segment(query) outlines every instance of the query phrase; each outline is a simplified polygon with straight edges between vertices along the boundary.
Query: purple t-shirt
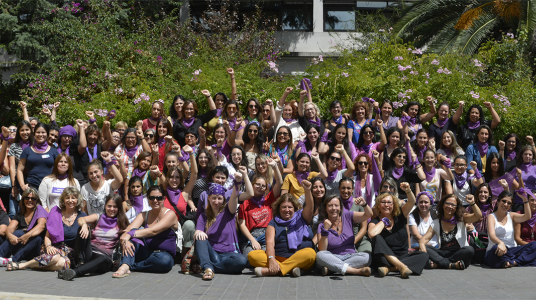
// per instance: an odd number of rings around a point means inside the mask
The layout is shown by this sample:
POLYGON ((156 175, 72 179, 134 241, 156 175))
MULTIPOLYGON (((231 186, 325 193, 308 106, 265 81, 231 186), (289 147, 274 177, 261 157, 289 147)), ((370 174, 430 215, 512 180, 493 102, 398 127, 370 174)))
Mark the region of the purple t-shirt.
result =
POLYGON ((226 206, 223 212, 219 213, 216 219, 207 232, 205 229, 205 225, 207 221, 207 217, 205 213, 200 215, 195 229, 206 232, 209 242, 215 251, 222 253, 240 253, 238 245, 238 241, 237 237, 235 215, 230 212, 228 206, 226 206))
MULTIPOLYGON (((327 250, 334 254, 341 255, 355 253, 354 241, 353 224, 353 211, 349 211, 345 209, 342 214, 342 232, 340 236, 337 231, 332 229, 328 229, 329 234, 328 237, 328 245, 327 250)), ((320 223, 318 227, 318 233, 320 233, 324 227, 323 223, 320 223)))

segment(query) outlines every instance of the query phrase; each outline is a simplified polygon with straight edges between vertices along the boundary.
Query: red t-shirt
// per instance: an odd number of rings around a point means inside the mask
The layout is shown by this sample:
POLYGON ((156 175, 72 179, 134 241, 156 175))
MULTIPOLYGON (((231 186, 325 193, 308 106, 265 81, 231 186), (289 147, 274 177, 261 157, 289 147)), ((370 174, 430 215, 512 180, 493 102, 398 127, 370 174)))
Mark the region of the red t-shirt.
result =
MULTIPOLYGON (((186 214, 187 205, 187 201, 184 198, 182 193, 181 191, 177 205, 176 205, 179 211, 184 215, 186 214)), ((178 214, 175 210, 169 199, 168 200, 167 196, 164 202, 164 207, 165 207, 171 210, 176 214, 178 220, 179 219, 180 219, 178 214)))
MULTIPOLYGON (((163 144, 165 145, 161 147, 159 147, 159 159, 158 166, 160 171, 163 172, 163 169, 165 165, 165 157, 168 152, 171 151, 171 147, 170 145, 169 150, 167 153, 166 150, 167 144, 163 144)), ((173 141, 173 145, 178 145, 178 144, 174 139, 173 141)), ((156 137, 156 141, 158 141, 158 137, 156 137)), ((167 174, 165 174, 163 175, 167 177, 167 174)))
POLYGON ((271 206, 275 200, 274 194, 272 190, 268 195, 265 196, 265 200, 263 204, 260 208, 254 204, 249 200, 247 200, 239 206, 238 219, 244 219, 246 223, 246 226, 250 231, 255 228, 266 228, 273 217, 272 208, 271 206))
POLYGON ((158 124, 153 124, 153 123, 148 120, 150 119, 144 119, 142 124, 142 131, 145 133, 146 130, 150 128, 156 130, 156 125, 158 124))

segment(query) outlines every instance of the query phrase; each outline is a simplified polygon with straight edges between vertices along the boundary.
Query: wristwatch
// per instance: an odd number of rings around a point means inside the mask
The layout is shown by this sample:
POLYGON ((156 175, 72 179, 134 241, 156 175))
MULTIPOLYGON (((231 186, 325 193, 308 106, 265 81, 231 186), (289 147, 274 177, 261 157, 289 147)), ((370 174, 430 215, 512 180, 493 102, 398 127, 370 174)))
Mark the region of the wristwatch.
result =
POLYGON ((268 256, 268 259, 275 258, 275 256, 268 256))

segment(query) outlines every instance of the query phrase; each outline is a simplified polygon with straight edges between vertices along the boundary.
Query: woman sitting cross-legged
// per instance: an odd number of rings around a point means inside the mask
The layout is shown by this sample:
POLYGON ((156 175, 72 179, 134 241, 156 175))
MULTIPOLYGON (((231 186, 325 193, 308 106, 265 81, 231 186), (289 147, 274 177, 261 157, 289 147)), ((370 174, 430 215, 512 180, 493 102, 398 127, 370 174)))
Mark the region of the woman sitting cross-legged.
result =
POLYGON ((371 263, 370 254, 363 252, 356 252, 354 244, 354 237, 353 224, 363 222, 372 216, 372 210, 362 196, 357 199, 359 205, 364 208, 364 212, 349 211, 344 209, 341 200, 337 195, 327 197, 323 202, 321 212, 324 221, 318 227, 318 251, 316 261, 318 266, 322 267, 322 275, 327 275, 328 271, 336 272, 345 275, 346 273, 356 275, 370 276, 371 271, 368 266, 371 263))
POLYGON ((5 266, 9 264, 11 269, 18 267, 17 262, 26 259, 31 259, 37 256, 43 240, 44 232, 46 225, 47 211, 39 204, 41 203, 36 189, 29 187, 23 192, 21 200, 19 203, 20 210, 11 221, 6 231, 6 240, 0 246, 0 266, 5 266), (11 256, 10 259, 5 258, 11 256))
POLYGON ((78 223, 78 219, 87 215, 81 211, 83 204, 83 199, 77 187, 72 186, 64 189, 59 198, 59 204, 51 209, 47 219, 47 230, 43 245, 41 248, 39 256, 27 262, 18 264, 13 263, 13 268, 7 270, 13 270, 29 268, 33 268, 45 271, 53 271, 65 269, 69 269, 71 265, 73 257, 73 250, 75 246, 76 235, 79 227, 78 223))
POLYGON ((125 230, 120 239, 123 250, 123 256, 118 270, 111 276, 114 278, 120 278, 128 276, 132 270, 133 271, 156 273, 167 273, 172 269, 176 252, 176 236, 175 232, 178 228, 178 221, 176 215, 171 210, 164 207, 165 193, 164 189, 160 186, 151 186, 147 192, 147 196, 151 210, 147 212, 139 214, 136 218, 125 230), (144 241, 137 240, 143 238, 144 241))
POLYGON ((518 246, 514 238, 514 223, 523 223, 531 218, 530 204, 527 198, 535 196, 527 189, 524 188, 517 191, 517 195, 523 200, 524 206, 524 214, 509 212, 512 206, 513 196, 510 192, 504 191, 499 195, 495 212, 487 216, 488 220, 487 224, 488 228, 489 242, 484 260, 485 264, 493 268, 508 268, 514 266, 536 266, 536 242, 531 242, 524 245, 518 246))
POLYGON ((85 217, 79 218, 78 223, 80 227, 77 234, 73 258, 74 256, 75 267, 71 269, 60 270, 58 273, 58 279, 71 280, 76 277, 80 277, 86 274, 93 273, 102 274, 111 270, 113 265, 112 258, 113 252, 119 241, 119 233, 128 227, 128 219, 122 207, 122 198, 117 194, 113 194, 106 197, 105 205, 103 214, 95 214, 85 217), (90 228, 90 224, 95 225, 93 229, 90 228))
POLYGON ((204 270, 203 280, 212 280, 214 276, 214 272, 230 274, 241 274, 247 263, 246 257, 239 252, 235 215, 237 210, 238 202, 238 194, 242 179, 247 177, 247 169, 241 166, 240 173, 235 173, 235 181, 233 191, 228 202, 225 201, 225 190, 222 185, 215 183, 211 183, 208 192, 208 204, 205 213, 199 216, 196 226, 194 250, 199 260, 200 267, 204 270))
POLYGON ((292 276, 296 277, 301 275, 301 270, 309 270, 315 264, 316 253, 313 247, 313 233, 311 229, 307 224, 311 223, 313 215, 314 209, 313 197, 311 191, 312 185, 310 181, 304 179, 301 183, 305 190, 305 208, 302 208, 298 201, 292 194, 288 193, 280 196, 272 206, 274 217, 270 222, 266 230, 266 251, 260 250, 254 250, 248 254, 248 259, 251 265, 255 267, 255 274, 258 276, 271 276, 280 275, 284 276, 291 271, 292 276))
POLYGON ((420 250, 428 253, 431 261, 431 268, 454 269, 463 270, 468 267, 472 259, 474 252, 474 248, 469 246, 467 236, 466 223, 472 223, 479 220, 482 216, 480 209, 475 203, 474 196, 470 194, 466 196, 466 202, 470 204, 474 213, 466 213, 461 201, 454 194, 448 194, 441 199, 437 206, 437 210, 438 218, 433 221, 426 234, 420 239, 419 244, 420 250), (438 249, 426 244, 434 235, 437 236, 438 249))
POLYGON ((408 202, 400 209, 397 197, 390 193, 384 193, 376 198, 376 203, 374 208, 379 216, 371 220, 368 227, 368 234, 373 242, 373 258, 379 266, 378 268, 379 276, 382 277, 393 271, 399 271, 402 278, 408 278, 410 274, 414 273, 420 276, 429 258, 428 254, 420 251, 416 251, 410 254, 408 252, 408 243, 407 218, 415 204, 415 197, 408 182, 402 182, 399 187, 404 191, 408 198, 408 202))

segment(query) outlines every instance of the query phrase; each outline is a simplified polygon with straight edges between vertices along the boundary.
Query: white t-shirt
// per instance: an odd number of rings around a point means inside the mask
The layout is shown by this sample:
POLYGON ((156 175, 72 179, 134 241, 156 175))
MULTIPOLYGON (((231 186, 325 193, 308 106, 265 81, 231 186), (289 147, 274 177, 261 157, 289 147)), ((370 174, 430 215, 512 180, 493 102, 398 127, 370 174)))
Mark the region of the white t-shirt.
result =
POLYGON ((340 196, 339 183, 347 169, 341 169, 343 170, 339 170, 333 181, 334 182, 329 182, 326 180, 324 181, 326 190, 326 195, 330 195, 335 194, 339 196, 340 196))
MULTIPOLYGON (((424 236, 433 222, 431 215, 426 222, 419 216, 420 220, 420 224, 418 226, 414 217, 413 214, 409 214, 408 219, 408 225, 411 226, 417 226, 418 231, 421 236, 424 236)), ((430 244, 431 245, 435 247, 437 244, 437 238, 435 234, 429 242, 430 244)), ((411 235, 411 244, 414 244, 419 243, 415 240, 413 235, 411 235)))
MULTIPOLYGON (((371 194, 372 198, 370 207, 374 207, 375 203, 375 188, 374 183, 373 176, 369 176, 370 186, 372 191, 371 194)), ((366 199, 366 184, 365 187, 361 188, 361 197, 364 197, 362 198, 366 199)), ((357 199, 358 195, 356 189, 354 189, 354 197, 356 197, 357 199)), ((354 182, 357 182, 357 176, 353 176, 354 182)), ((357 183, 358 186, 360 186, 360 183, 357 183)))
MULTIPOLYGON (((58 206, 60 197, 64 189, 70 186, 72 186, 69 182, 68 178, 60 180, 61 179, 56 179, 46 176, 42 181, 39 187, 38 193, 42 204, 42 207, 51 209, 55 206, 58 206)), ((78 180, 74 178, 75 186, 80 191, 80 186, 78 180)))
MULTIPOLYGON (((273 140, 277 142, 277 134, 279 127, 283 126, 287 126, 290 128, 292 136, 292 142, 294 143, 298 141, 301 133, 305 133, 304 129, 300 126, 297 120, 290 123, 292 124, 287 124, 285 120, 283 119, 282 112, 278 123, 275 129, 274 134, 273 140)), ((276 108, 276 111, 281 111, 281 109, 276 108)))
POLYGON ((110 179, 105 181, 103 185, 99 191, 95 191, 91 186, 90 182, 87 183, 82 187, 81 192, 83 198, 87 205, 88 215, 95 214, 100 214, 104 213, 104 209, 105 205, 106 197, 114 192, 111 187, 111 183, 116 179, 110 179))
MULTIPOLYGON (((134 207, 131 207, 129 211, 126 212, 126 215, 130 223, 132 223, 137 216, 138 215, 134 207)), ((146 196, 144 196, 143 199, 143 207, 142 212, 150 211, 152 209, 149 204, 146 196)))

